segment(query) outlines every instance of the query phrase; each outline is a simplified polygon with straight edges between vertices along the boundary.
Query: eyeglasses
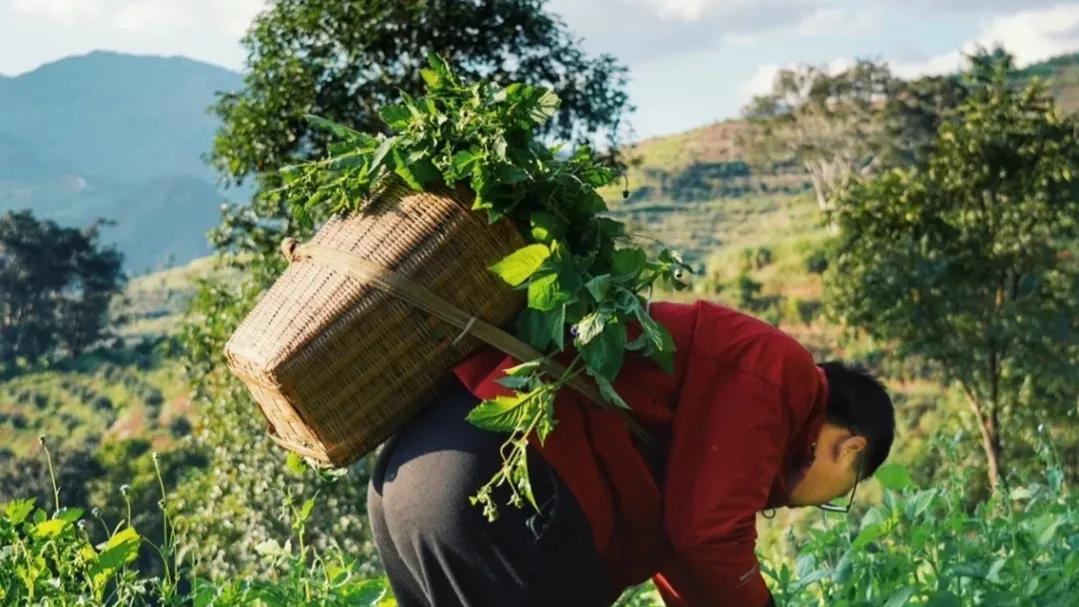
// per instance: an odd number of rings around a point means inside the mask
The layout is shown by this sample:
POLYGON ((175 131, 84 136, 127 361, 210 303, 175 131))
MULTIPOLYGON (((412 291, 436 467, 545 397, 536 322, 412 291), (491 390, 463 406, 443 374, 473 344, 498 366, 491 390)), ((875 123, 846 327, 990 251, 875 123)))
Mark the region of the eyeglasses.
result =
POLYGON ((861 480, 862 462, 860 457, 858 460, 856 476, 856 481, 853 487, 848 501, 845 506, 831 503, 819 504, 818 506, 822 511, 837 513, 849 513, 854 501, 857 487, 861 480))

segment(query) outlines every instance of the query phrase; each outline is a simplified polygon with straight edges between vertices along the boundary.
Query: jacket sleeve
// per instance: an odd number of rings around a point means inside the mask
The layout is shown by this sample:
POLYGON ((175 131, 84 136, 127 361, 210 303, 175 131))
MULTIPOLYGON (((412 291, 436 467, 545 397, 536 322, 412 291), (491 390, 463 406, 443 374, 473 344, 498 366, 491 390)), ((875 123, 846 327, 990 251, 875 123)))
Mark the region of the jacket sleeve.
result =
POLYGON ((689 607, 764 606, 771 598, 761 574, 755 553, 756 513, 765 507, 774 478, 779 471, 791 428, 781 388, 755 375, 720 363, 717 358, 701 357, 690 365, 678 400, 667 467, 665 522, 669 539, 677 557, 676 570, 662 572, 657 582, 668 604, 689 607))

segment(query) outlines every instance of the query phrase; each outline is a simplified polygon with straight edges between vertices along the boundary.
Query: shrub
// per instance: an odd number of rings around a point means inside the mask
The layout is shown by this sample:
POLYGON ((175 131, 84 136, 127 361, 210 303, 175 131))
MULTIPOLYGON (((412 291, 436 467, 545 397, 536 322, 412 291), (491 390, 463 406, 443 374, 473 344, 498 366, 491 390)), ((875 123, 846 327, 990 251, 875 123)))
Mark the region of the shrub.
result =
POLYGON ((827 251, 819 248, 813 250, 805 259, 805 268, 807 272, 815 274, 823 274, 827 269, 829 265, 829 259, 827 251))
POLYGON ((385 578, 366 579, 358 574, 357 563, 337 548, 319 552, 304 543, 306 524, 317 502, 313 496, 297 506, 291 499, 283 506, 294 536, 282 545, 275 541, 265 541, 256 548, 269 573, 218 584, 192 576, 185 557, 176 550, 177 525, 166 489, 166 481, 155 453, 153 463, 160 499, 157 504, 164 522, 157 543, 139 533, 132 521, 128 485, 120 487, 127 506, 127 516, 99 542, 95 542, 90 533, 92 526, 83 509, 63 507, 47 447, 45 451, 52 484, 51 509, 41 506, 38 498, 19 499, 0 506, 0 604, 6 605, 201 605, 302 605, 384 607, 395 605, 385 578), (158 566, 153 575, 137 568, 140 552, 157 558, 158 566))
MULTIPOLYGON (((1066 487, 1060 462, 1046 436, 1039 454, 1045 466, 1044 478, 1034 482, 1016 483, 1010 492, 997 492, 989 499, 970 507, 967 492, 974 470, 951 467, 951 476, 937 487, 918 487, 903 467, 889 463, 875 474, 886 490, 882 504, 869 509, 857 523, 812 529, 792 564, 763 568, 772 582, 777 605, 841 605, 849 607, 924 605, 937 607, 975 605, 1011 606, 1030 605, 1073 605, 1079 589, 1079 502, 1066 487)), ((943 461, 956 461, 958 449, 955 441, 938 446, 943 461)))

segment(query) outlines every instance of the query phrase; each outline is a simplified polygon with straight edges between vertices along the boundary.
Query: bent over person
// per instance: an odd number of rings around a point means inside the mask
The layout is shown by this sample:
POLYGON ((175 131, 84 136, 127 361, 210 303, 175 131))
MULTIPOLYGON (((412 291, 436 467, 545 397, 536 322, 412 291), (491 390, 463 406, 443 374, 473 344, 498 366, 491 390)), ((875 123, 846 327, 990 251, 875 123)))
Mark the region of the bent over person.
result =
POLYGON ((529 457, 530 476, 539 510, 504 507, 493 524, 468 499, 500 466, 499 448, 506 436, 471 426, 464 417, 481 400, 510 392, 496 381, 517 361, 492 348, 482 349, 455 368, 436 398, 385 445, 372 475, 367 500, 374 538, 394 593, 401 606, 599 606, 612 604, 624 589, 652 578, 667 605, 694 607, 762 607, 772 602, 754 553, 756 513, 775 507, 820 506, 848 510, 856 485, 875 471, 887 457, 894 435, 893 405, 880 383, 861 369, 835 362, 816 365, 809 352, 789 336, 761 320, 719 305, 701 301, 692 304, 658 303, 652 306, 652 316, 670 331, 676 345, 674 374, 667 374, 650 360, 630 354, 614 385, 653 440, 638 442, 618 413, 591 404, 572 390, 561 390, 555 403, 557 426, 542 445, 533 440, 529 457), (840 507, 830 503, 847 495, 840 507))

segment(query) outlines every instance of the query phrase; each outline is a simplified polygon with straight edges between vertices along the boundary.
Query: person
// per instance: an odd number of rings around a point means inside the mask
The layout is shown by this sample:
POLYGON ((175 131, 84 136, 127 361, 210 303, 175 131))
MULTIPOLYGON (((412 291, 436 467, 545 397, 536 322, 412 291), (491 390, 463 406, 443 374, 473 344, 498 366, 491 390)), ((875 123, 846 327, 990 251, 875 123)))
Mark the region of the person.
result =
MULTIPOLYGON (((791 337, 761 320, 718 304, 700 301, 689 304, 658 301, 650 314, 670 331, 677 347, 673 375, 642 356, 628 355, 614 385, 652 440, 637 440, 617 413, 593 404, 567 388, 555 400, 556 427, 542 444, 532 439, 528 452, 529 474, 539 508, 502 506, 498 519, 489 523, 468 498, 500 468, 499 448, 506 436, 472 426, 463 418, 480 400, 509 392, 496 381, 516 360, 486 346, 456 367, 431 403, 386 443, 371 474, 367 506, 374 539, 394 594, 400 606, 596 606, 613 604, 624 589, 652 579, 667 606, 764 607, 772 602, 754 553, 756 513, 777 507, 820 506, 834 510, 849 510, 857 484, 871 475, 887 457, 895 434, 893 404, 881 384, 863 369, 836 361, 816 365, 810 353, 791 337), (850 497, 839 506, 831 502, 849 493, 850 497)), ((630 338, 641 329, 631 324, 630 338)))

